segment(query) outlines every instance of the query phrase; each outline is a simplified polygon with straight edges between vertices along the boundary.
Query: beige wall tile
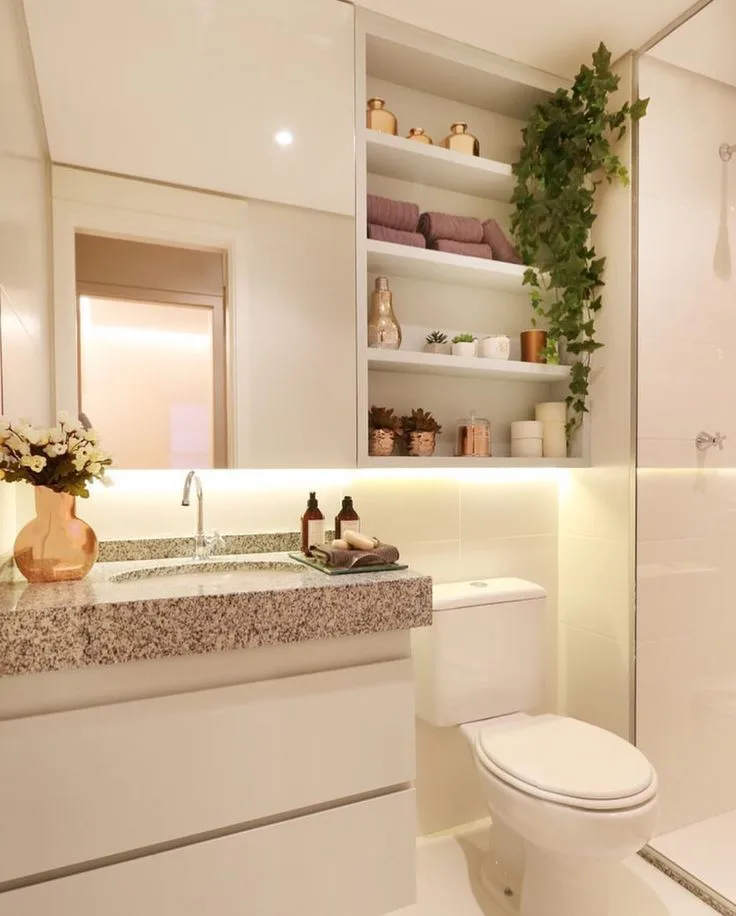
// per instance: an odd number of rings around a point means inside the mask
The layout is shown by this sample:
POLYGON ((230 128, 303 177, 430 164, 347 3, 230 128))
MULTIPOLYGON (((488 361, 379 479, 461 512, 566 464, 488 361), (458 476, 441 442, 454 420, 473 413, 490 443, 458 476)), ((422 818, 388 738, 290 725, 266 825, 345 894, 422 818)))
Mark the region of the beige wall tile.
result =
POLYGON ((520 483, 490 478, 486 481, 461 482, 460 487, 460 535, 463 540, 478 540, 487 538, 554 534, 557 528, 557 481, 544 479, 524 481, 520 483))

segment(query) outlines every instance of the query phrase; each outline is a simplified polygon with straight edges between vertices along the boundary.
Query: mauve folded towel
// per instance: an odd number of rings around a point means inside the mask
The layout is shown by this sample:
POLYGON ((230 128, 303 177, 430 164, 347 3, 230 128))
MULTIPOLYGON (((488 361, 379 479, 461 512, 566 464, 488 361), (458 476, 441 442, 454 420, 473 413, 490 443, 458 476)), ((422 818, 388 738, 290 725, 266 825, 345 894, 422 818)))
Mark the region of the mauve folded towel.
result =
POLYGON ((490 259, 493 257, 492 251, 490 246, 484 243, 468 243, 458 242, 453 240, 439 239, 432 243, 430 247, 436 250, 454 254, 490 259))
POLYGON ((422 233, 430 244, 440 239, 468 243, 481 243, 483 239, 483 228, 479 220, 469 217, 463 217, 445 213, 431 211, 420 214, 418 231, 422 233))
POLYGON ((406 232, 416 232, 419 220, 419 207, 413 203, 395 200, 375 195, 367 194, 367 224, 374 224, 406 232))
POLYGON ((409 232, 398 230, 383 226, 374 224, 368 224, 368 238, 379 241, 387 242, 424 248, 426 247, 426 240, 423 235, 416 232, 409 232))
POLYGON ((493 219, 489 219, 482 223, 484 240, 491 247, 494 259, 511 263, 521 264, 522 260, 517 250, 508 239, 497 221, 493 219))
POLYGON ((309 547, 313 556, 326 566, 333 568, 349 568, 397 563, 399 556, 399 552, 397 548, 391 545, 381 544, 380 546, 371 550, 353 550, 329 547, 322 545, 313 545, 309 547))

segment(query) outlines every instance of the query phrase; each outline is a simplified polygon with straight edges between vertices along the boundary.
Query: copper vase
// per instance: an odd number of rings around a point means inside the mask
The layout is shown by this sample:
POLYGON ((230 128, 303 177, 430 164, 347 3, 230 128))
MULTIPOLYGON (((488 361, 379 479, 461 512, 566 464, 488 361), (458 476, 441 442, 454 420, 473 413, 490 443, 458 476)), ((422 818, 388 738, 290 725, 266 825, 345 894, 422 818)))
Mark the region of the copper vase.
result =
POLYGON ((373 97, 367 101, 366 120, 366 128, 393 135, 398 135, 398 123, 395 115, 386 109, 384 100, 377 97, 373 97))
POLYGON ((14 561, 25 578, 31 583, 69 581, 82 579, 94 565, 98 555, 98 540, 92 528, 76 516, 76 498, 70 494, 56 492, 46 487, 34 487, 36 515, 18 534, 14 547, 14 561))
POLYGON ((468 131, 468 126, 467 122, 454 122, 451 126, 449 135, 444 138, 441 145, 448 149, 476 156, 480 156, 480 149, 478 139, 468 131))

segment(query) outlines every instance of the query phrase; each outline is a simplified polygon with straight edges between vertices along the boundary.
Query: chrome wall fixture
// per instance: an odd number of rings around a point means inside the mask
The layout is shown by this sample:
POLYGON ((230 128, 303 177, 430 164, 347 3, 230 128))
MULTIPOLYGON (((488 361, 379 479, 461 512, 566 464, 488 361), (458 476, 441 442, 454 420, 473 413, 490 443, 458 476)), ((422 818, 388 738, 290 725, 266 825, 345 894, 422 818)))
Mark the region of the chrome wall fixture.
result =
POLYGON ((718 432, 714 434, 710 434, 704 431, 702 431, 696 436, 695 443, 698 450, 703 451, 716 446, 719 450, 723 450, 723 443, 727 436, 718 432))
POLYGON ((725 162, 730 161, 733 155, 736 151, 736 144, 731 145, 726 143, 724 143, 719 146, 719 155, 721 159, 725 162))

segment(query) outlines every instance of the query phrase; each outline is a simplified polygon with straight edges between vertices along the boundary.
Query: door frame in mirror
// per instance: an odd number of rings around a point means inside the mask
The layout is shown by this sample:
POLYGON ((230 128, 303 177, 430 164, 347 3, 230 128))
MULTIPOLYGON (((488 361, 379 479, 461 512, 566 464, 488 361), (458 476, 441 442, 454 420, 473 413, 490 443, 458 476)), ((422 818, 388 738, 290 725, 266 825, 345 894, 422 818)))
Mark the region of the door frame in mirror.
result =
POLYGON ((239 467, 238 457, 247 454, 244 439, 249 425, 242 418, 243 406, 249 403, 247 367, 238 364, 238 354, 247 353, 248 330, 247 231, 247 201, 140 180, 63 166, 54 166, 52 172, 53 275, 54 285, 54 401, 56 410, 66 410, 76 416, 79 409, 77 286, 75 259, 75 238, 77 233, 87 233, 157 244, 225 251, 227 279, 226 327, 227 419, 227 466, 239 467))

